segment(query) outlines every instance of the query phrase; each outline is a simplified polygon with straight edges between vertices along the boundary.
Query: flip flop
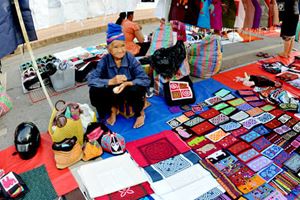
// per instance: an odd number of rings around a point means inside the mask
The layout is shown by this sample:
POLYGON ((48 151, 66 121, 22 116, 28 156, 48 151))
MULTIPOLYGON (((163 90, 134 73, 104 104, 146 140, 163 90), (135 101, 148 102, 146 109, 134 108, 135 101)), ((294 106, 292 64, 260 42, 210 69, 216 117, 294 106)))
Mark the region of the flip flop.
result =
POLYGON ((263 57, 265 54, 266 53, 260 52, 255 55, 258 57, 263 57))
MULTIPOLYGON (((146 116, 144 113, 144 123, 143 123, 136 127, 132 127, 136 129, 137 128, 139 128, 143 126, 145 122, 146 116)), ((141 117, 140 115, 139 117, 141 117)))
POLYGON ((262 57, 267 58, 273 57, 267 53, 264 53, 262 57))

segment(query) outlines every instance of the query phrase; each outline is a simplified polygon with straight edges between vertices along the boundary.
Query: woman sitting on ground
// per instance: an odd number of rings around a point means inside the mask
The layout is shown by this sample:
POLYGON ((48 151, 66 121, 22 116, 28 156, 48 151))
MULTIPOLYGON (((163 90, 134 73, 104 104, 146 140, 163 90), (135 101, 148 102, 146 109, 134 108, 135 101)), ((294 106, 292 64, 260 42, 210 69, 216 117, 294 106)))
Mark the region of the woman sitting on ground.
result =
POLYGON ((108 24, 107 36, 108 54, 101 59, 98 63, 96 69, 91 72, 88 76, 88 84, 90 88, 89 92, 91 104, 96 107, 100 119, 104 119, 107 114, 111 114, 107 120, 107 124, 113 125, 116 121, 116 117, 118 113, 118 105, 123 105, 125 100, 128 105, 132 106, 136 119, 133 128, 140 128, 144 123, 145 117, 144 108, 146 88, 150 85, 150 80, 142 68, 140 64, 132 54, 126 52, 125 43, 125 38, 121 26, 113 23, 108 24))
POLYGON ((150 46, 150 42, 144 42, 144 36, 142 32, 141 31, 142 27, 138 24, 134 22, 133 23, 133 18, 134 12, 127 12, 127 19, 125 19, 125 12, 121 12, 118 19, 115 24, 119 24, 122 25, 123 29, 123 34, 124 32, 125 38, 126 50, 136 56, 136 57, 141 56, 145 56, 150 46), (138 41, 138 43, 135 43, 134 41, 135 37, 138 41))

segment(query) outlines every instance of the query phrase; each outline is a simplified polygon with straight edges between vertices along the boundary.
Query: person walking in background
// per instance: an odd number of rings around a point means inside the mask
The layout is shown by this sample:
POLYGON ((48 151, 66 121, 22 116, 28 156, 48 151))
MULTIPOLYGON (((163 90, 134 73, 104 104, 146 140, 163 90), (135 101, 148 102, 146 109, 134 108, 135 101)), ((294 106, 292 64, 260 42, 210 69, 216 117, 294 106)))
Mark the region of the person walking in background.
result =
POLYGON ((134 12, 132 10, 131 12, 127 12, 127 19, 125 19, 124 14, 125 13, 120 13, 119 18, 117 21, 117 24, 121 24, 123 28, 123 32, 125 36, 125 40, 126 50, 136 56, 136 57, 141 56, 145 56, 150 46, 150 42, 144 42, 144 36, 141 31, 142 27, 138 24, 134 22, 133 21, 134 12), (135 37, 139 43, 135 43, 134 41, 135 37))
POLYGON ((299 19, 299 10, 298 5, 299 1, 297 0, 285 0, 280 7, 282 14, 281 34, 279 35, 282 37, 284 45, 284 50, 278 54, 280 56, 286 58, 290 57, 290 55, 294 45, 295 37, 297 26, 299 19))

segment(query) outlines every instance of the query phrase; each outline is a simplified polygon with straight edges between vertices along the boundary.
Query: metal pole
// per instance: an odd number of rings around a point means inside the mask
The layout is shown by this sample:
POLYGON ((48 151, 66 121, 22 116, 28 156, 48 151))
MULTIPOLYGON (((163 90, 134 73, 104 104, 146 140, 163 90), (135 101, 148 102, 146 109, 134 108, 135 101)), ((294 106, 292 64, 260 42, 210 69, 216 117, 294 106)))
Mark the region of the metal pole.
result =
POLYGON ((47 100, 49 105, 51 109, 51 111, 54 107, 52 102, 47 91, 41 76, 39 72, 37 64, 33 54, 32 47, 31 47, 27 32, 24 23, 23 18, 21 13, 19 4, 18 0, 14 0, 14 2, 16 9, 18 17, 22 32, 26 45, 28 51, 30 55, 33 65, 34 69, 36 72, 38 78, 41 84, 42 88, 47 100))

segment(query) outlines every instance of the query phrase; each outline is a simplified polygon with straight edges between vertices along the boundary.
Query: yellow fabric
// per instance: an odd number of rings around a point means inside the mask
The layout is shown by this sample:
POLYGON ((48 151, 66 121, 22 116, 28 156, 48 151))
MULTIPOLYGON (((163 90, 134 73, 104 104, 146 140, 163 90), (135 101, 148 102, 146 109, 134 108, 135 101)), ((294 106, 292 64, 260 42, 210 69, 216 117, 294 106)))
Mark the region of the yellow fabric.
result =
POLYGON ((91 159, 95 158, 101 155, 102 155, 103 151, 101 147, 98 143, 94 144, 96 143, 93 144, 89 142, 87 142, 85 147, 83 151, 83 156, 82 160, 87 161, 91 159))
MULTIPOLYGON (((52 130, 53 122, 54 119, 56 115, 57 111, 54 109, 51 116, 48 128, 48 132, 49 132, 53 142, 60 142, 66 138, 71 138, 74 136, 76 136, 79 143, 81 145, 83 144, 83 140, 84 132, 82 124, 80 118, 79 120, 67 119, 67 122, 65 126, 61 128, 57 127, 56 126, 55 131, 52 130)), ((95 113, 94 112, 94 117, 93 122, 95 122, 97 121, 95 113)))

